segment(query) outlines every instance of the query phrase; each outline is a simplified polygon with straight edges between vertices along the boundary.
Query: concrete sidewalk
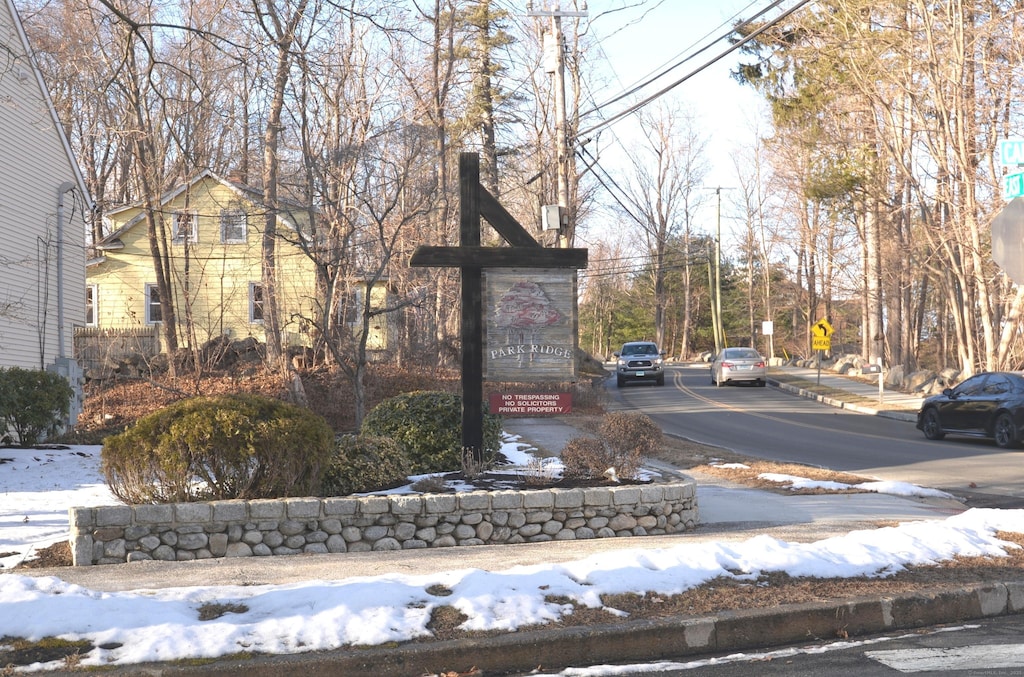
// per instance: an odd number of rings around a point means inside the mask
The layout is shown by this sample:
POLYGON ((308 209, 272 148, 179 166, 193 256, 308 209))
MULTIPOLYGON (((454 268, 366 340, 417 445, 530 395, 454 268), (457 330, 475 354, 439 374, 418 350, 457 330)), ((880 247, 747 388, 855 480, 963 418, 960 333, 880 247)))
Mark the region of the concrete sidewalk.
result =
POLYGON ((912 422, 916 421, 916 414, 925 398, 919 395, 911 394, 880 385, 877 376, 850 377, 827 370, 786 365, 769 367, 768 380, 770 384, 782 390, 804 397, 815 399, 830 406, 912 422), (821 386, 833 392, 827 395, 818 394, 786 381, 796 379, 821 386))

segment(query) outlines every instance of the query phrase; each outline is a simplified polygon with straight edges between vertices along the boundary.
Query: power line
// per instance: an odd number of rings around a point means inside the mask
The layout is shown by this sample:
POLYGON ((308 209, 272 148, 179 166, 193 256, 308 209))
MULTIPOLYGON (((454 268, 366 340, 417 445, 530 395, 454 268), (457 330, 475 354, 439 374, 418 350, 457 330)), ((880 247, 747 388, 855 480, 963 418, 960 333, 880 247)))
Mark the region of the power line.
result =
POLYGON ((666 87, 615 115, 577 133, 577 138, 587 135, 610 125, 642 108, 722 59, 754 39, 798 10, 809 4, 814 0, 801 0, 796 5, 735 43, 711 59, 666 87))
MULTIPOLYGON (((690 47, 668 61, 672 65, 663 65, 660 71, 648 76, 624 92, 581 114, 581 117, 594 113, 633 94, 654 82, 710 49, 713 45, 728 37, 735 29, 731 27, 733 21, 755 4, 755 0, 724 22, 707 33, 699 39, 690 47), (709 37, 715 32, 728 25, 730 29, 726 35, 720 36, 695 52, 684 57, 682 55, 709 37), (672 63, 676 59, 681 59, 672 63)), ((770 5, 759 11, 749 19, 741 20, 740 23, 746 24, 773 9, 783 2, 783 0, 775 0, 770 5)))

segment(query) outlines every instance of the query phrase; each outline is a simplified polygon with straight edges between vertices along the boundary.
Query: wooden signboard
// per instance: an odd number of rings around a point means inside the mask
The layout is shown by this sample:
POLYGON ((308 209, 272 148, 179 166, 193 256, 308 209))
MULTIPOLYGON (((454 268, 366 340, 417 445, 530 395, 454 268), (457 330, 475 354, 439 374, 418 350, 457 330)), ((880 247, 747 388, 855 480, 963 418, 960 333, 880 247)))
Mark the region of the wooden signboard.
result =
POLYGON ((485 325, 484 376, 485 380, 528 383, 549 381, 568 382, 576 379, 577 311, 577 275, 575 269, 489 269, 484 271, 484 307, 487 315, 485 325))
POLYGON ((453 266, 461 268, 462 288, 462 426, 463 455, 483 462, 483 377, 484 351, 483 270, 493 268, 561 268, 573 270, 587 267, 587 249, 544 249, 479 182, 479 156, 474 153, 461 153, 460 161, 460 247, 420 246, 409 260, 412 267, 453 266), (481 247, 481 218, 486 219, 511 247, 481 247))

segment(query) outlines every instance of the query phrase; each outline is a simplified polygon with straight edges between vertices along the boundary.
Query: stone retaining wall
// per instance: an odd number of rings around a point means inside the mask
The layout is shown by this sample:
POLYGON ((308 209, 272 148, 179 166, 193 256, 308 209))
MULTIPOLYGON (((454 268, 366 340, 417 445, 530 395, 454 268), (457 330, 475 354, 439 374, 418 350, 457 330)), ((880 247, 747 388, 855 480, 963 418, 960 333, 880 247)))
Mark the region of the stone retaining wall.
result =
POLYGON ((477 491, 467 493, 260 500, 235 500, 198 503, 70 508, 71 542, 74 565, 112 564, 151 559, 177 561, 208 558, 351 552, 669 534, 694 528, 698 522, 696 484, 692 479, 668 483, 572 489, 477 491))

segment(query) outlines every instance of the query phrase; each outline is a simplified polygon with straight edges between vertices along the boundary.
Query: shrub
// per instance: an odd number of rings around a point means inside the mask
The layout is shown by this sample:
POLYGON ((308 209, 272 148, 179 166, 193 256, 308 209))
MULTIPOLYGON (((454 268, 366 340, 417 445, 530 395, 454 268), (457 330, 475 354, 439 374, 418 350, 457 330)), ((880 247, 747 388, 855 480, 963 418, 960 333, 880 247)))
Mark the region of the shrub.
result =
MULTIPOLYGON (((409 456, 414 474, 450 471, 462 467, 461 396, 452 393, 429 391, 415 391, 384 400, 371 410, 363 420, 360 434, 396 439, 409 456)), ((483 425, 483 452, 485 459, 494 459, 501 447, 501 417, 485 413, 483 425)))
POLYGON ((0 432, 0 438, 6 430, 14 430, 19 443, 25 446, 31 446, 43 440, 46 436, 56 434, 69 414, 70 402, 74 392, 66 379, 60 375, 52 372, 14 367, 7 369, 0 368, 0 420, 4 425, 0 432))
POLYGON ((127 503, 160 503, 202 500, 267 498, 316 494, 333 447, 333 432, 320 417, 305 409, 276 400, 256 395, 224 395, 183 400, 142 418, 130 429, 106 439, 102 451, 102 469, 113 494, 127 503))
POLYGON ((599 429, 600 436, 616 455, 646 457, 651 455, 662 443, 662 430, 646 415, 641 413, 619 411, 605 414, 599 429))
POLYGON ((411 462, 401 447, 395 440, 382 437, 344 435, 337 440, 332 457, 323 475, 322 494, 326 496, 346 495, 387 489, 404 484, 411 473, 411 462))
POLYGON ((561 454, 566 478, 593 479, 600 477, 610 468, 614 468, 617 475, 622 478, 635 479, 645 459, 662 443, 662 431, 647 415, 633 412, 613 412, 605 415, 599 428, 600 438, 574 438, 568 441, 561 454))
POLYGON ((614 466, 614 458, 610 451, 602 441, 596 438, 588 437, 574 437, 567 441, 561 453, 561 457, 564 468, 563 477, 567 479, 593 479, 599 477, 610 467, 614 466))

